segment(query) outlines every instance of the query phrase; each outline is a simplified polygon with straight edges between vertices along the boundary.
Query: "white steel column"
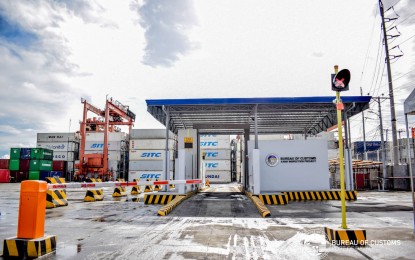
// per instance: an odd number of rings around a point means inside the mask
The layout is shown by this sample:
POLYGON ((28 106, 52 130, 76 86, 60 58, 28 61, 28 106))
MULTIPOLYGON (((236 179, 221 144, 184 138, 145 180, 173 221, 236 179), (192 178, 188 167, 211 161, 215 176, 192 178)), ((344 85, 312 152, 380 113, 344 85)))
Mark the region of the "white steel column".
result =
MULTIPOLYGON (((169 158, 170 160, 169 153, 169 132, 170 114, 169 109, 167 106, 165 109, 166 116, 166 120, 165 124, 166 128, 166 138, 165 151, 165 155, 164 162, 162 179, 167 180, 170 171, 169 166, 169 158)), ((163 190, 165 190, 164 188, 163 190)))
POLYGON ((260 189, 260 150, 258 149, 253 149, 253 160, 252 164, 253 170, 252 168, 253 176, 253 183, 254 181, 253 190, 253 194, 260 194, 261 190, 260 189))
MULTIPOLYGON (((180 180, 185 180, 186 164, 186 150, 184 149, 179 149, 178 154, 178 165, 176 168, 176 178, 180 180)), ((182 185, 178 187, 178 193, 180 194, 184 194, 185 192, 185 187, 186 186, 182 185)))
POLYGON ((409 163, 410 182, 411 186, 411 190, 413 209, 413 230, 415 234, 415 200, 414 185, 413 174, 412 165, 412 161, 410 147, 409 135, 408 118, 406 113, 405 115, 405 119, 407 138, 407 154, 409 163))
POLYGON ((253 174, 253 183, 254 181, 253 189, 253 193, 256 194, 260 194, 260 182, 261 178, 260 171, 260 151, 258 148, 258 120, 257 116, 258 110, 258 106, 256 103, 254 111, 254 120, 255 126, 254 124, 255 130, 255 149, 253 149, 253 163, 252 161, 253 170, 252 168, 253 174))

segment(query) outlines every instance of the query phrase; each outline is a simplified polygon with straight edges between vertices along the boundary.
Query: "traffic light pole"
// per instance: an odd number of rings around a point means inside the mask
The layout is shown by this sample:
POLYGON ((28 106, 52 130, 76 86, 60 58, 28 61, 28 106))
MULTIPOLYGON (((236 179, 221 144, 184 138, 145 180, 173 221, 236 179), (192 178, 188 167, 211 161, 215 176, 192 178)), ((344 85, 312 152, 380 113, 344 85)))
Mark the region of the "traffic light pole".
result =
POLYGON ((345 178, 344 152, 342 126, 342 110, 344 110, 344 105, 340 98, 340 91, 348 91, 348 85, 350 81, 350 70, 344 69, 338 72, 338 66, 334 65, 335 75, 332 75, 332 90, 336 92, 336 98, 334 101, 336 105, 337 115, 337 121, 339 145, 339 158, 340 180, 341 193, 340 194, 341 204, 342 222, 340 227, 333 228, 329 227, 324 227, 324 231, 326 236, 326 240, 333 244, 340 246, 354 247, 357 246, 363 246, 367 244, 366 235, 366 230, 358 229, 348 228, 346 222, 346 201, 345 178), (344 232, 346 228, 348 232, 344 232))
POLYGON ((342 102, 341 101, 340 96, 340 92, 336 90, 336 96, 337 118, 338 131, 339 145, 339 161, 340 175, 340 179, 341 195, 340 193, 341 201, 342 221, 341 228, 346 229, 347 229, 346 218, 346 210, 345 193, 345 189, 344 156, 343 144, 342 123, 342 111, 344 107, 342 102))

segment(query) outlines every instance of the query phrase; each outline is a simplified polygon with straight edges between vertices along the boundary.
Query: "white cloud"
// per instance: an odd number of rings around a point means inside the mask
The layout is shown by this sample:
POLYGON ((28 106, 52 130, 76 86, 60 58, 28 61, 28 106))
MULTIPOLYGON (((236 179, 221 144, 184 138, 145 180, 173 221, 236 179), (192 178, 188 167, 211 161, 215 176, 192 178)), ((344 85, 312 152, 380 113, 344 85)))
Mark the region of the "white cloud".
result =
POLYGON ((197 23, 192 0, 144 0, 143 4, 136 4, 131 7, 135 8, 140 16, 140 23, 145 30, 146 41, 145 54, 143 58, 143 63, 154 67, 159 66, 170 67, 184 55, 196 48, 197 44, 191 41, 188 36, 188 33, 197 23))

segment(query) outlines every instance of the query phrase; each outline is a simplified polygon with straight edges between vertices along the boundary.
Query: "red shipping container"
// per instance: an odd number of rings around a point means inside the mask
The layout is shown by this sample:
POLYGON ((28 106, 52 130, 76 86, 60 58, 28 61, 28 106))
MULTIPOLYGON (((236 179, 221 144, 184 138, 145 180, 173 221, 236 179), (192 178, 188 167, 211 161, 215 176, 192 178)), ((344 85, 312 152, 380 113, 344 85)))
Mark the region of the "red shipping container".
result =
POLYGON ((9 183, 10 181, 10 171, 6 169, 0 169, 0 183, 9 183))
POLYGON ((52 167, 53 171, 60 171, 65 172, 66 170, 66 161, 58 160, 57 161, 53 161, 53 163, 52 167))
POLYGON ((19 170, 22 171, 29 171, 30 169, 30 159, 21 159, 20 162, 19 170))
POLYGON ((28 180, 28 171, 10 171, 10 182, 15 182, 13 183, 20 182, 26 180, 28 180))
POLYGON ((9 159, 0 159, 0 169, 9 169, 9 159))

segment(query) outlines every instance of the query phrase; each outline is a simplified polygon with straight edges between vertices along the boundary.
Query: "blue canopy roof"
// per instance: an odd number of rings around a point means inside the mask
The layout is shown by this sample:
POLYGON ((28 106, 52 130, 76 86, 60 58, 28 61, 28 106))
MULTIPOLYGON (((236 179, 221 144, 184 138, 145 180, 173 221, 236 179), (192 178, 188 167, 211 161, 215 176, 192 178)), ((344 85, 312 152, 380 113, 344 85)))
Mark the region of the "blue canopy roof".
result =
MULTIPOLYGON (((312 104, 319 103, 331 103, 336 98, 333 96, 321 96, 319 97, 274 97, 252 98, 210 98, 188 99, 154 99, 146 100, 147 106, 158 106, 162 105, 166 106, 185 105, 220 105, 247 104, 294 104, 292 103, 301 104, 308 103, 312 104)), ((369 96, 345 96, 341 98, 344 103, 362 102, 366 103, 370 101, 371 97, 369 96)))
MULTIPOLYGON (((292 133, 311 134, 316 134, 325 130, 337 124, 336 107, 333 103, 335 96, 324 96, 322 97, 274 97, 252 98, 211 98, 189 99, 156 99, 146 100, 148 111, 162 124, 166 125, 166 111, 168 111, 170 117, 169 126, 170 130, 177 133, 177 129, 195 128, 202 129, 206 132, 233 132, 243 126, 246 126, 252 133, 254 128, 254 123, 253 119, 255 108, 257 112, 257 125, 260 133, 273 133, 288 134, 292 133)), ((368 108, 371 96, 342 96, 342 101, 345 105, 345 109, 348 117, 353 116, 368 108)))

